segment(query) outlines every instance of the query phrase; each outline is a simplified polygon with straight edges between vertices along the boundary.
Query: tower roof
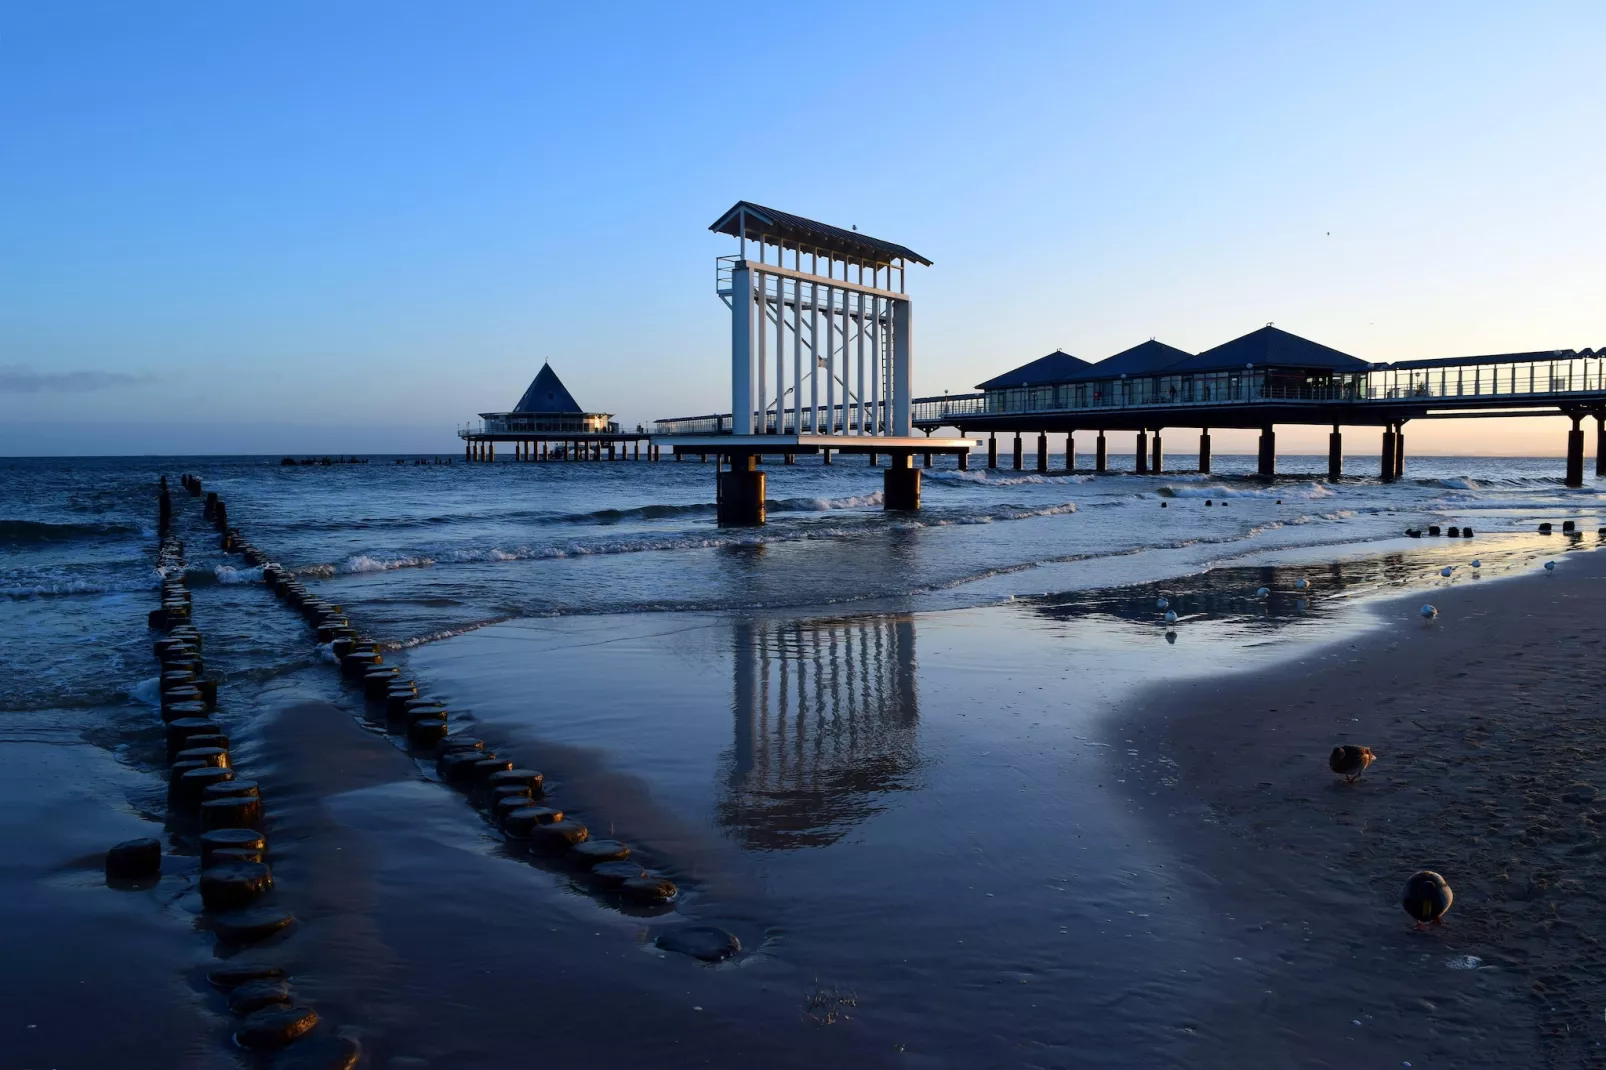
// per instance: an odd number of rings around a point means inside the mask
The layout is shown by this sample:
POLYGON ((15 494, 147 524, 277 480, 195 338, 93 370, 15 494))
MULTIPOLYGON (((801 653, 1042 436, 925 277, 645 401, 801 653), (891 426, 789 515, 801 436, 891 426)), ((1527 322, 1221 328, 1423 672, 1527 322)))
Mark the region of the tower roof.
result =
POLYGON ((522 413, 561 413, 578 414, 584 412, 548 364, 543 362, 543 366, 522 396, 512 411, 522 413))
POLYGON ((930 261, 904 246, 759 205, 746 201, 739 201, 710 226, 710 230, 735 236, 745 232, 750 239, 762 234, 769 240, 790 248, 817 249, 845 257, 884 263, 897 258, 929 266, 930 261))

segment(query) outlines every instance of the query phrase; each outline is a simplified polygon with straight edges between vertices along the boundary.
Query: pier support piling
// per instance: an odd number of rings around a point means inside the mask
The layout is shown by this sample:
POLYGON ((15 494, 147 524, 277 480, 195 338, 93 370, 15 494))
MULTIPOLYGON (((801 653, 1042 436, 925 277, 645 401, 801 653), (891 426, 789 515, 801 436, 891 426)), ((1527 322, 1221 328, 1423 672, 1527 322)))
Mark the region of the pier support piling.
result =
POLYGON ((1064 455, 1065 457, 1065 471, 1068 473, 1074 473, 1075 469, 1075 446, 1073 433, 1067 433, 1065 441, 1064 455))
POLYGON ((1606 476, 1606 414, 1597 413, 1596 458, 1596 477, 1606 476))
POLYGON ((1381 456, 1380 479, 1384 481, 1392 481, 1395 477, 1395 465, 1397 457, 1395 442, 1395 434, 1392 425, 1387 425, 1383 433, 1381 456))
POLYGON ((1211 437, 1207 428, 1201 428, 1198 452, 1199 456, 1198 471, 1202 474, 1209 474, 1211 470, 1211 437))
POLYGON ((1096 438, 1095 463, 1095 471, 1100 474, 1107 472, 1107 445, 1105 433, 1101 430, 1096 438))
POLYGON ((1036 471, 1045 474, 1048 470, 1048 437, 1046 433, 1040 433, 1037 438, 1036 463, 1036 471))
POLYGON ((1342 476, 1342 436, 1339 426, 1335 424, 1329 438, 1328 475, 1329 479, 1336 480, 1342 476))
POLYGON ((1405 453, 1403 427, 1403 422, 1396 425, 1395 438, 1395 450, 1394 479, 1404 478, 1405 473, 1405 453))
POLYGON ((1148 473, 1148 436, 1146 431, 1141 430, 1137 432, 1135 444, 1135 465, 1134 472, 1141 475, 1148 473))
POLYGON ((828 466, 833 465, 831 449, 827 448, 821 451, 822 455, 822 464, 828 466))
POLYGON ((1152 451, 1151 470, 1153 474, 1161 474, 1164 470, 1164 457, 1160 430, 1156 429, 1153 436, 1152 445, 1152 451))
POLYGON ((1583 486, 1584 462, 1584 435, 1581 425, 1581 415, 1572 415, 1572 429, 1568 432, 1565 485, 1569 487, 1579 487, 1583 486))
POLYGON ((959 454, 958 459, 958 469, 962 471, 967 471, 969 464, 969 451, 959 454))
POLYGON ((1274 429, 1270 426, 1264 426, 1259 439, 1258 462, 1258 474, 1263 477, 1271 477, 1275 475, 1276 464, 1275 437, 1274 429))
POLYGON ((730 469, 718 475, 717 523, 721 526, 760 526, 766 523, 766 474, 758 469, 754 455, 733 455, 730 469))
POLYGON ((883 476, 883 489, 884 509, 888 511, 914 511, 920 509, 921 484, 922 472, 911 464, 911 455, 904 453, 891 455, 889 466, 883 476))
POLYGON ((1021 436, 1018 432, 1014 435, 1013 444, 1013 470, 1020 471, 1023 469, 1023 444, 1021 436))
POLYGON ((995 433, 990 433, 988 439, 987 466, 990 470, 998 468, 997 459, 997 445, 995 433))

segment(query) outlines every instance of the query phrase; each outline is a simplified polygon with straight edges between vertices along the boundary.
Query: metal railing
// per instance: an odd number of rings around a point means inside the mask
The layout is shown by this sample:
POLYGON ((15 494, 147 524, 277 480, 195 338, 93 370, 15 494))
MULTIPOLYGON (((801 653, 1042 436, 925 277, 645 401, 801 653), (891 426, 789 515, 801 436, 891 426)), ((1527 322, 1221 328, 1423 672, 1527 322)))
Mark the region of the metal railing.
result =
POLYGON ((458 429, 458 437, 463 438, 493 434, 543 436, 572 435, 577 436, 621 433, 617 421, 600 421, 581 416, 533 417, 525 418, 490 419, 462 424, 458 429))
MULTIPOLYGON (((787 408, 779 417, 773 408, 761 414, 755 410, 753 424, 756 434, 790 434, 885 435, 889 433, 888 406, 884 403, 865 402, 862 418, 857 403, 839 404, 829 411, 824 404, 815 407, 787 408)), ((732 425, 729 413, 704 416, 656 420, 654 433, 660 435, 714 435, 730 433, 732 425)))

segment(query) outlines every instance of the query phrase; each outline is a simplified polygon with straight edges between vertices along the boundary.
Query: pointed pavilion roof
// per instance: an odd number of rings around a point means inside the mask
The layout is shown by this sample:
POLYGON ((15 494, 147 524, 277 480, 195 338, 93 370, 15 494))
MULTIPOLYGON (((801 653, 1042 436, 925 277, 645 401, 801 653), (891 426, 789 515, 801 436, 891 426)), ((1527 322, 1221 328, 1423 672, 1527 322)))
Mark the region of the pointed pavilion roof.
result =
POLYGON ((543 362, 543 366, 512 411, 520 413, 559 413, 578 414, 584 412, 548 364, 543 362))
POLYGON ((1353 356, 1268 325, 1206 351, 1166 370, 1180 375, 1207 371, 1243 369, 1248 363, 1258 367, 1303 368, 1337 371, 1363 371, 1370 367, 1369 363, 1353 356))
POLYGON ((1157 374, 1193 357, 1190 353, 1151 339, 1090 365, 1072 378, 1081 381, 1116 378, 1122 375, 1135 376, 1157 374))
POLYGON ((989 390, 1062 382, 1075 377, 1091 366, 1085 361, 1059 350, 1004 373, 978 385, 976 389, 989 390))

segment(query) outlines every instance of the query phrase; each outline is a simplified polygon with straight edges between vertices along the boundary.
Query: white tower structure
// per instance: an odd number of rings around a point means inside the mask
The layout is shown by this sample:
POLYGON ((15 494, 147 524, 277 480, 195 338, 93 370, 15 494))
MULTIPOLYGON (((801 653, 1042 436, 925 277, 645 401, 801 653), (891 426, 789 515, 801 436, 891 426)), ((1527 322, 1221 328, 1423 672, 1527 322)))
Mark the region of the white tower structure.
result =
POLYGON ((709 227, 738 239, 737 253, 716 260, 716 290, 731 310, 731 409, 728 416, 708 418, 702 433, 670 438, 677 450, 714 452, 731 460, 731 471, 720 484, 721 523, 763 524, 764 475, 756 467, 762 454, 839 453, 889 457, 884 498, 887 509, 919 509, 921 473, 910 463, 913 453, 969 453, 972 440, 914 437, 912 425, 913 316, 906 285, 908 267, 932 263, 907 247, 741 200, 709 227))

